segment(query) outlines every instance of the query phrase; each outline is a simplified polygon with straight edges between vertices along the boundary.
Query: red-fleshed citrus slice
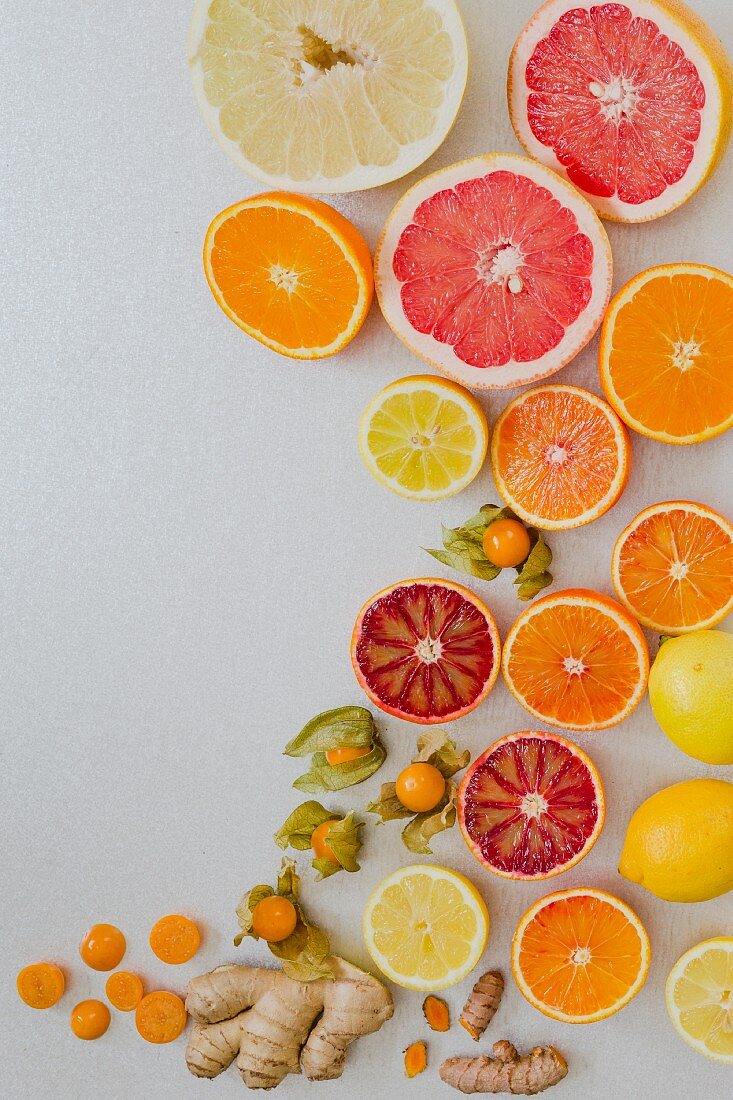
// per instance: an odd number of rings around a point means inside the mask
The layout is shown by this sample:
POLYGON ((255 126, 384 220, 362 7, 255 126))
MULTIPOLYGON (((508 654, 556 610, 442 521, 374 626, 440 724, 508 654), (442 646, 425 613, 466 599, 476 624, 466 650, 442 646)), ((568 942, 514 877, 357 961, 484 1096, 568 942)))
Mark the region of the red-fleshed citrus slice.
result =
POLYGON ((535 14, 517 39, 509 63, 508 92, 510 115, 517 137, 529 153, 563 174, 585 194, 602 217, 635 223, 658 217, 681 205, 708 179, 721 157, 730 136, 733 70, 721 44, 698 15, 679 0, 627 0, 621 3, 593 3, 586 0, 548 0, 535 14))
POLYGON ((576 355, 597 330, 609 300, 612 262, 608 239, 596 214, 575 188, 540 164, 513 154, 493 154, 473 158, 438 171, 411 188, 396 205, 384 228, 375 257, 376 288, 383 314, 397 335, 411 349, 451 378, 477 389, 515 386, 552 374, 576 355))
POLYGON ((590 758, 574 744, 557 734, 544 732, 521 732, 508 735, 492 744, 467 770, 460 785, 458 799, 459 824, 466 843, 477 860, 497 875, 519 879, 545 879, 559 874, 578 863, 590 850, 600 834, 605 819, 605 800, 600 778, 590 758))
POLYGON ((420 578, 398 582, 380 591, 366 603, 359 613, 353 632, 351 654, 355 673, 363 689, 376 705, 386 712, 409 721, 426 724, 453 721, 477 707, 489 693, 496 680, 500 663, 500 641, 497 626, 490 612, 469 590, 458 584, 433 578, 420 578))

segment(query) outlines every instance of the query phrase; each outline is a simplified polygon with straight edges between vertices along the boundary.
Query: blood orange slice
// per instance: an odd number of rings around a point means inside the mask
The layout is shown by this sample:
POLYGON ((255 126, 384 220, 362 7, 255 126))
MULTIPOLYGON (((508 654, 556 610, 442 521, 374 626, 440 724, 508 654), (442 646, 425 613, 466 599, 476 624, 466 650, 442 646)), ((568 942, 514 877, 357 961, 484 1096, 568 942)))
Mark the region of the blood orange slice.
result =
POLYGON ((480 389, 515 386, 553 373, 574 357, 596 332, 610 296, 611 256, 607 235, 593 210, 574 188, 541 165, 515 154, 494 154, 473 158, 439 171, 418 183, 398 202, 386 224, 375 256, 376 286, 382 311, 393 330, 409 348, 458 382, 480 389))
POLYGON ((356 676, 367 695, 383 710, 406 720, 426 724, 453 721, 477 707, 489 693, 497 678, 500 661, 500 642, 497 626, 489 610, 467 589, 460 585, 430 577, 399 582, 377 593, 360 611, 353 632, 351 655, 356 676))
POLYGON ((517 137, 529 153, 563 174, 585 193, 602 217, 633 223, 659 217, 685 202, 709 177, 724 151, 730 133, 733 72, 721 44, 701 19, 680 0, 626 0, 622 3, 591 3, 586 0, 549 0, 535 14, 516 41, 509 64, 508 93, 510 114, 517 137))
POLYGON ((460 785, 458 799, 459 824, 465 841, 478 861, 498 875, 518 879, 539 879, 550 878, 575 865, 589 852, 600 834, 605 819, 605 801, 600 779, 591 759, 576 746, 557 734, 542 732, 522 732, 509 735, 495 742, 469 767, 460 785))

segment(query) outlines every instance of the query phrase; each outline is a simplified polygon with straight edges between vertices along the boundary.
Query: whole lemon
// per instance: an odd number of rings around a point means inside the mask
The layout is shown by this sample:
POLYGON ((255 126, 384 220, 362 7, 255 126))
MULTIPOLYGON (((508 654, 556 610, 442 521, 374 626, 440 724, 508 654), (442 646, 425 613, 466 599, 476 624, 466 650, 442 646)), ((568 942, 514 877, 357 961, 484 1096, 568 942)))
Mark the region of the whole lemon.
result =
POLYGON ((658 897, 668 901, 691 902, 704 901, 721 895, 733 888, 733 783, 721 780, 700 778, 681 782, 660 790, 640 805, 629 822, 618 870, 626 878, 645 887, 658 897))
POLYGON ((670 639, 662 645, 651 669, 649 680, 649 697, 653 712, 662 730, 678 748, 691 757, 709 764, 733 764, 733 635, 717 630, 704 630, 670 639))

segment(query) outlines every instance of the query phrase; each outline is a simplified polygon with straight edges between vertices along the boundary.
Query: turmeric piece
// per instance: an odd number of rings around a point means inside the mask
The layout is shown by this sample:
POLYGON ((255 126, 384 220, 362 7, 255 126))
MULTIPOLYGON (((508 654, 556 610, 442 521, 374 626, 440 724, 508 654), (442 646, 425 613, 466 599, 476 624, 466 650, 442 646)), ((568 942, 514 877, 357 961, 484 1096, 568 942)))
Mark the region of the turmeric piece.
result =
POLYGON ((481 976, 474 986, 463 1008, 459 1021, 461 1025, 474 1040, 478 1041, 488 1026, 499 1006, 504 988, 504 981, 502 975, 497 971, 489 971, 481 976))
POLYGON ((554 1047, 535 1047, 528 1054, 520 1055, 510 1042, 502 1040, 493 1045, 493 1056, 449 1058, 440 1067, 440 1076, 443 1081, 465 1094, 490 1094, 507 1093, 515 1095, 536 1095, 557 1084, 567 1075, 568 1067, 564 1059, 554 1047))
POLYGON ((448 1005, 445 1001, 433 995, 428 995, 423 1002, 423 1013, 428 1024, 431 1030, 438 1032, 447 1032, 450 1028, 450 1014, 448 1005))
POLYGON ((423 1072, 427 1067, 427 1049, 426 1044, 422 1041, 417 1041, 409 1046, 404 1052, 404 1057, 405 1073, 408 1078, 412 1078, 423 1072))

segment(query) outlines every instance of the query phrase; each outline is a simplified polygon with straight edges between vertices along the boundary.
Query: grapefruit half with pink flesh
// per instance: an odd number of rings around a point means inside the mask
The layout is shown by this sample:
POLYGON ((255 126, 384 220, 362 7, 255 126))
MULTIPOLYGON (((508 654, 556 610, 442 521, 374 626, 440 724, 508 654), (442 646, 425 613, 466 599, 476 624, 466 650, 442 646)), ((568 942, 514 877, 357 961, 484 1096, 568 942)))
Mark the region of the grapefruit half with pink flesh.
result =
POLYGON ((583 192, 602 217, 629 223, 657 218, 684 203, 710 176, 726 147, 730 133, 733 71, 722 45, 696 13, 679 0, 626 0, 622 3, 592 3, 575 0, 549 0, 535 14, 518 37, 509 62, 508 97, 511 120, 519 141, 531 155, 564 175, 583 192))
POLYGON ((610 297, 612 266, 609 242, 596 213, 576 189, 542 165, 515 154, 491 154, 466 160, 427 177, 406 193, 393 210, 384 229, 375 255, 375 283, 383 314, 394 331, 408 347, 451 378, 475 389, 513 387, 550 375, 571 360, 596 332, 610 297))
POLYGON ((469 590, 460 585, 432 578, 420 578, 399 582, 377 593, 361 609, 354 628, 351 653, 354 671, 363 689, 374 703, 386 712, 415 723, 431 724, 453 721, 477 707, 490 692, 497 678, 501 655, 498 629, 491 613, 469 590))
POLYGON ((574 744, 559 735, 543 732, 521 732, 506 736, 492 744, 467 770, 460 785, 458 799, 458 814, 461 831, 471 852, 481 864, 500 876, 518 879, 543 879, 555 876, 575 865, 589 852, 600 834, 605 819, 605 800, 600 778, 590 758, 574 744))

